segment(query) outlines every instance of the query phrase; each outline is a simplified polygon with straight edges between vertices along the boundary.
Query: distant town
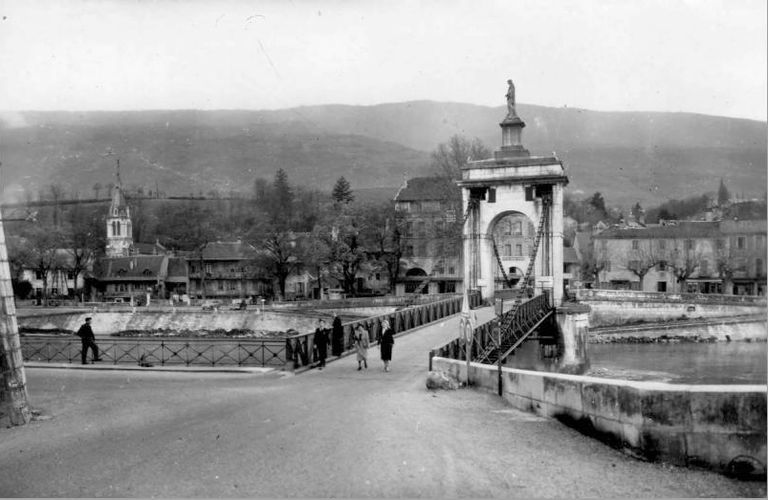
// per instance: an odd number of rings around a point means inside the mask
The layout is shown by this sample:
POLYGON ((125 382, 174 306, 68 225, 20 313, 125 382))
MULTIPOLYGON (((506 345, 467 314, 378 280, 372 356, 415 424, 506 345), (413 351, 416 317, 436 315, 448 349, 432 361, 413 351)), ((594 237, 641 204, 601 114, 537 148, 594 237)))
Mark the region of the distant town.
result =
MULTIPOLYGON (((93 200, 65 200, 54 186, 47 200, 17 204, 3 208, 16 299, 55 306, 69 302, 106 302, 144 305, 161 302, 237 307, 250 303, 361 296, 452 293, 463 293, 463 267, 461 261, 461 191, 455 182, 463 165, 456 158, 478 158, 491 153, 480 141, 455 136, 434 151, 435 175, 404 179, 396 194, 379 198, 359 195, 342 175, 330 193, 294 185, 282 169, 271 179, 256 178, 251 195, 225 197, 215 194, 170 198, 153 191, 125 191, 117 164, 114 184, 94 186, 93 200)), ((766 201, 736 199, 722 180, 711 193, 669 202, 646 210, 637 202, 627 214, 609 208, 600 192, 579 200, 566 192, 563 259, 565 292, 578 288, 591 288, 713 294, 764 295, 766 286, 766 201)), ((529 261, 535 229, 525 216, 511 213, 495 224, 493 238, 497 261, 494 280, 496 289, 517 286, 529 261)))

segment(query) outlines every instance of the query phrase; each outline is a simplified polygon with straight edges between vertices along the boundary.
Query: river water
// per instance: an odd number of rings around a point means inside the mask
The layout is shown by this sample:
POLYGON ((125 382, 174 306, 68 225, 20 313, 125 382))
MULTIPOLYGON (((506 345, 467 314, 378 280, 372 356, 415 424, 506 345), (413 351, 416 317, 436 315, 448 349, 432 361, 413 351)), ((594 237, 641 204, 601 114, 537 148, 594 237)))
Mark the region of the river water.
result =
POLYGON ((652 380, 683 384, 767 384, 768 344, 764 342, 720 342, 710 343, 589 344, 588 351, 591 368, 589 374, 593 375, 634 380, 652 380))

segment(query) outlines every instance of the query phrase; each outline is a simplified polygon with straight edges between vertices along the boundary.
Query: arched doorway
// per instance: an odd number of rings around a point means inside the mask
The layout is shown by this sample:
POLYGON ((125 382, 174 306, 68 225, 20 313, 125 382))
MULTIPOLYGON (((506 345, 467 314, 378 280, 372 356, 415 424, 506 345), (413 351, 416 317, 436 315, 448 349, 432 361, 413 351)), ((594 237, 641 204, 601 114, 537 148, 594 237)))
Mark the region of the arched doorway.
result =
MULTIPOLYGON (((405 293, 412 293, 416 291, 421 283, 429 276, 423 268, 414 267, 407 270, 405 274, 405 293)), ((426 294, 429 292, 428 287, 424 286, 421 293, 426 294)))

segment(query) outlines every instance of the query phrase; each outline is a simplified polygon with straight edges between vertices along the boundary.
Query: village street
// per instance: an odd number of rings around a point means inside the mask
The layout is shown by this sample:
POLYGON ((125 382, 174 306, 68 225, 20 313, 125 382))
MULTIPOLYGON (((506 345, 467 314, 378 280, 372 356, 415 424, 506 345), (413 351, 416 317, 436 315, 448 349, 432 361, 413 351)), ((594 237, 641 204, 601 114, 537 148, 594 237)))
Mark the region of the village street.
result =
POLYGON ((470 390, 432 392, 425 389, 428 350, 456 334, 458 321, 455 317, 396 339, 392 372, 383 372, 377 347, 371 348, 368 371, 358 371, 354 356, 334 361, 323 371, 313 370, 295 376, 274 371, 268 374, 119 371, 79 366, 69 369, 27 368, 29 395, 33 408, 41 410, 43 418, 23 427, 0 429, 0 496, 133 497, 591 497, 765 497, 765 483, 737 481, 718 474, 639 461, 554 421, 512 409, 494 394, 470 390))

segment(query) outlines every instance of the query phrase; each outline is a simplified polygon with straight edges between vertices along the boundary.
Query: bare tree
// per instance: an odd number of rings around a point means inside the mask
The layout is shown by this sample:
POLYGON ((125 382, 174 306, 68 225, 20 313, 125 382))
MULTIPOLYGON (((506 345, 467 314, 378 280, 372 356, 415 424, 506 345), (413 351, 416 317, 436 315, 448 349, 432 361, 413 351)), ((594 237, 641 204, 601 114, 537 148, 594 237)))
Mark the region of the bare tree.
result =
POLYGON ((42 281, 42 297, 43 305, 48 305, 48 285, 51 272, 63 266, 56 251, 61 248, 64 240, 62 233, 58 230, 35 225, 31 227, 19 241, 19 258, 25 267, 36 273, 42 281))
POLYGON ((644 279, 647 274, 660 260, 654 251, 651 240, 638 240, 637 248, 631 249, 627 256, 625 263, 625 267, 638 277, 640 290, 643 290, 643 285, 644 279))
POLYGON ((684 240, 682 250, 676 242, 669 262, 670 267, 678 285, 678 292, 684 292, 687 281, 696 271, 699 268, 702 256, 701 253, 696 251, 691 240, 684 240))
POLYGON ((458 135, 451 136, 448 142, 439 144, 435 150, 431 155, 433 168, 438 172, 452 179, 459 179, 461 176, 461 168, 466 165, 469 161, 474 160, 486 159, 491 156, 491 151, 477 138, 470 140, 458 135))

